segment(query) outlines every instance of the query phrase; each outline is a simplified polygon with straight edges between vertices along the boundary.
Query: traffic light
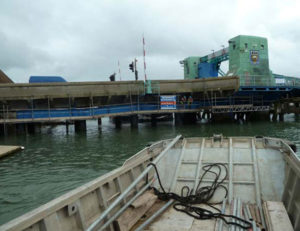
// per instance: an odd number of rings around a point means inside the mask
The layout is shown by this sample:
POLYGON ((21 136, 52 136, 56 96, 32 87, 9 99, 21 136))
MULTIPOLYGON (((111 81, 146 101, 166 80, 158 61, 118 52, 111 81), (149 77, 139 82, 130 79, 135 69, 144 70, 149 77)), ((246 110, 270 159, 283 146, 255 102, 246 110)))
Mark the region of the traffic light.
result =
POLYGON ((129 69, 133 71, 131 72, 134 72, 134 65, 133 61, 130 65, 129 63, 129 69))

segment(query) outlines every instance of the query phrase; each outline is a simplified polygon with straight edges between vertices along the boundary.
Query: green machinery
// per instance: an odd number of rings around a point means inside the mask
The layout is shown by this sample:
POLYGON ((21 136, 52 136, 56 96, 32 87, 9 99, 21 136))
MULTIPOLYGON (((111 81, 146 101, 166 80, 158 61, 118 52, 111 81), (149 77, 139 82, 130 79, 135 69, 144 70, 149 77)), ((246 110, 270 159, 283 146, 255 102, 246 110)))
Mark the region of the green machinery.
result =
POLYGON ((273 75, 269 68, 268 47, 268 43, 266 38, 259 37, 253 36, 242 36, 240 35, 229 40, 229 70, 227 75, 236 75, 240 77, 240 84, 249 86, 274 86, 275 82, 273 75))
POLYGON ((275 79, 269 68, 268 47, 267 39, 262 37, 239 35, 229 40, 229 47, 225 48, 202 57, 189 57, 179 62, 184 65, 184 79, 190 79, 212 77, 225 76, 240 76, 240 81, 242 86, 270 86, 275 85, 275 79), (229 69, 227 73, 222 72, 220 68, 220 63, 227 60, 229 60, 229 69))

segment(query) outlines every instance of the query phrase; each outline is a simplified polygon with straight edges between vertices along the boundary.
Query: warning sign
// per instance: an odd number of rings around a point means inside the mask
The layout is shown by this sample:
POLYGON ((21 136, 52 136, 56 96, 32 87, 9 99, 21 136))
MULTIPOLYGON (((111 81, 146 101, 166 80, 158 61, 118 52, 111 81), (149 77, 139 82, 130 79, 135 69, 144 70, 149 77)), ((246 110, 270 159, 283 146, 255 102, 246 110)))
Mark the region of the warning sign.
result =
POLYGON ((174 95, 170 96, 161 96, 160 99, 161 109, 176 109, 176 96, 172 96, 174 95))

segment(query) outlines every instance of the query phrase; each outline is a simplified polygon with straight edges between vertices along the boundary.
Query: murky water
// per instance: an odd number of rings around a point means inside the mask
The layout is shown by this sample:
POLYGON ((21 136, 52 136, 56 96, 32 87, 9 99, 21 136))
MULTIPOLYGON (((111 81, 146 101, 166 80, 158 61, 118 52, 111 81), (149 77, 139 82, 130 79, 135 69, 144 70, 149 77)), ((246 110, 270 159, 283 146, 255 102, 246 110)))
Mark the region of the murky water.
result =
POLYGON ((133 129, 128 125, 123 125, 122 129, 116 129, 107 120, 103 121, 102 129, 98 132, 97 121, 88 121, 86 134, 76 134, 71 126, 67 135, 64 126, 48 127, 43 128, 41 133, 24 136, 0 137, 0 145, 23 145, 26 150, 0 160, 0 225, 44 203, 119 166, 128 158, 144 147, 150 142, 162 139, 172 138, 179 134, 187 137, 196 136, 211 136, 220 132, 225 136, 252 136, 259 135, 284 138, 296 143, 300 156, 300 119, 290 115, 285 118, 285 122, 257 122, 242 124, 206 124, 200 123, 196 125, 180 126, 175 127, 171 122, 159 123, 157 127, 152 127, 148 124, 140 124, 138 129, 133 129))

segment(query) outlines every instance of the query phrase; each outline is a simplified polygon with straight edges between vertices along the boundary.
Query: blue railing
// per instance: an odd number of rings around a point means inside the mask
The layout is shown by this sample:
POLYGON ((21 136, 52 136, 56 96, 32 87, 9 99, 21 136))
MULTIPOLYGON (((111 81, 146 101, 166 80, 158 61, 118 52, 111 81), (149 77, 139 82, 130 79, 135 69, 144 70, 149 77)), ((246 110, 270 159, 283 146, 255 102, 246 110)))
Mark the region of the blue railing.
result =
MULTIPOLYGON (((90 117, 104 115, 112 115, 116 114, 143 111, 157 111, 155 110, 165 111, 164 109, 160 109, 160 105, 156 104, 133 104, 129 105, 120 105, 110 106, 98 107, 82 108, 60 109, 38 110, 20 110, 16 111, 16 119, 28 119, 49 118, 72 117, 79 117, 83 116, 90 117)), ((201 105, 205 105, 204 103, 200 104, 198 103, 194 103, 191 105, 178 105, 176 109, 198 109, 201 105)))
MULTIPOLYGON (((160 111, 161 114, 167 111, 161 108, 160 102, 150 103, 137 103, 117 105, 108 105, 96 107, 78 108, 67 108, 57 109, 53 108, 45 109, 33 109, 17 110, 8 114, 14 114, 15 118, 20 119, 34 119, 51 118, 74 117, 97 117, 103 115, 112 115, 118 114, 136 112, 156 111, 160 111)), ((217 106, 244 105, 248 104, 255 105, 259 105, 261 106, 269 102, 265 102, 259 97, 223 97, 225 98, 205 99, 197 100, 190 104, 181 102, 177 98, 176 107, 175 111, 186 110, 193 110, 202 109, 206 107, 217 106)), ((5 117, 7 118, 11 116, 5 117)))

